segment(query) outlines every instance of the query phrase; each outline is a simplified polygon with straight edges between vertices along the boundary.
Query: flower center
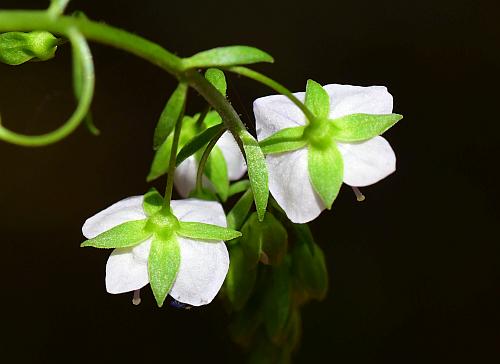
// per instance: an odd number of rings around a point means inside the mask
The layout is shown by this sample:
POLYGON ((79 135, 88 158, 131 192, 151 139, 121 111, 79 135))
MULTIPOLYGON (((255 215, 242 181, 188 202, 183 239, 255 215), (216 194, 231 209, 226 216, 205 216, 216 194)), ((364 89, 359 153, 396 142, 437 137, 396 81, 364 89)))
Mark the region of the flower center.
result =
POLYGON ((333 143, 332 134, 332 125, 328 119, 315 119, 310 122, 306 127, 304 131, 304 136, 309 142, 313 146, 320 149, 325 149, 333 143))
POLYGON ((157 234, 165 235, 166 238, 170 236, 177 231, 179 227, 179 223, 178 219, 174 216, 172 212, 167 209, 161 209, 160 211, 149 217, 145 228, 157 234))

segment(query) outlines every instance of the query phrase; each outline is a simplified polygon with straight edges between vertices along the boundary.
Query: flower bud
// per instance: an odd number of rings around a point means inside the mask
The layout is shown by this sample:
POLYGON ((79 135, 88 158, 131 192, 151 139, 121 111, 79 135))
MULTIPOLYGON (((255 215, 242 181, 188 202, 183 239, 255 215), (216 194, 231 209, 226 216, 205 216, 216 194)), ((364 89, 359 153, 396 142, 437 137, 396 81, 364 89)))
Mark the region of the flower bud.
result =
POLYGON ((44 61, 53 58, 59 41, 51 33, 44 31, 33 31, 28 33, 20 32, 11 32, 0 34, 0 62, 12 65, 19 65, 31 60, 44 61))

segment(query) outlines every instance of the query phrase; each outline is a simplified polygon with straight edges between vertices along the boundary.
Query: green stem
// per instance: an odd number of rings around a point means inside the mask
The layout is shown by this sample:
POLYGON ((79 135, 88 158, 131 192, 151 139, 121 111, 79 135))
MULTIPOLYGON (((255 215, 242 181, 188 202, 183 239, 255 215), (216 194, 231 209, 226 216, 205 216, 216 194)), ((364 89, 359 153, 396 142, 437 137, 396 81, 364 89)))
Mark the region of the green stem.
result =
POLYGON ((196 180, 196 191, 201 193, 202 189, 202 179, 204 170, 210 154, 212 150, 215 146, 218 141, 225 131, 223 127, 212 139, 208 144, 202 155, 201 159, 200 159, 197 171, 196 180))
POLYGON ((311 121, 315 119, 314 115, 311 112, 305 105, 286 88, 282 85, 268 77, 260 73, 245 67, 239 66, 234 67, 229 67, 225 69, 231 72, 247 77, 263 84, 267 86, 281 94, 285 96, 297 106, 303 112, 307 119, 311 121))
POLYGON ((164 198, 164 208, 170 208, 171 197, 173 192, 174 178, 176 166, 176 160, 178 147, 182 126, 182 122, 184 115, 185 101, 183 107, 175 126, 172 144, 170 155, 169 165, 167 177, 167 181, 164 198))

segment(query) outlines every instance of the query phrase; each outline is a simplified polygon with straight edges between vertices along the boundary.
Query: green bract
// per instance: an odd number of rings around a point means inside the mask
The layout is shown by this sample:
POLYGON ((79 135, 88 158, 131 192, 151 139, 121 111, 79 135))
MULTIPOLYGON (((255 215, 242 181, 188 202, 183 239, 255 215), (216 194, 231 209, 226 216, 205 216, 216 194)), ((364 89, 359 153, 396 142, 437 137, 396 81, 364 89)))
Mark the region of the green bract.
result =
POLYGON ((227 88, 226 78, 225 77, 224 72, 218 69, 214 68, 209 68, 205 73, 205 78, 224 96, 226 96, 227 88))
POLYGON ((34 31, 29 33, 17 32, 12 32, 0 34, 0 62, 12 65, 19 65, 31 60, 45 61, 54 57, 58 43, 58 39, 48 32, 44 31, 34 31))
POLYGON ((185 104, 188 88, 186 83, 181 82, 177 87, 170 97, 161 115, 155 130, 153 144, 155 150, 162 145, 173 130, 178 119, 181 115, 185 104))
POLYGON ((253 47, 245 46, 229 46, 225 47, 219 47, 198 53, 188 58, 184 58, 182 62, 184 69, 196 68, 219 67, 240 65, 257 63, 262 62, 274 62, 274 59, 270 55, 263 51, 253 47))

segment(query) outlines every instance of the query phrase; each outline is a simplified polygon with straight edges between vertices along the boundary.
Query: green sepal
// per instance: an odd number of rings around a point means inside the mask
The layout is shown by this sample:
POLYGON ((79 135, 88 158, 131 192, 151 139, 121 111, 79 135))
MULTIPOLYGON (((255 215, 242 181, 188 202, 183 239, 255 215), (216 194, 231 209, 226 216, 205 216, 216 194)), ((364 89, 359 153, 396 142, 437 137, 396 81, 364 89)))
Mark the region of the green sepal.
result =
POLYGON ((31 60, 44 61, 48 60, 54 57, 59 42, 57 38, 50 33, 45 31, 33 31, 28 33, 22 32, 9 32, 0 34, 0 62, 11 65, 19 65, 31 60))
POLYGON ((229 247, 230 260, 230 264, 225 283, 225 291, 233 309, 237 311, 241 310, 245 305, 252 293, 255 284, 257 273, 256 266, 247 266, 243 250, 239 244, 234 244, 229 247))
POLYGON ((223 202, 227 201, 229 186, 229 180, 226 160, 220 148, 215 146, 211 151, 207 161, 205 167, 204 173, 212 183, 217 193, 220 197, 223 202))
POLYGON ((261 258, 262 250, 262 235, 260 231, 260 227, 257 213, 253 212, 243 225, 241 229, 242 237, 238 240, 238 244, 243 250, 247 266, 256 266, 261 258))
POLYGON ((330 99, 328 94, 323 88, 320 84, 312 80, 308 80, 307 82, 305 100, 305 105, 317 118, 322 119, 327 118, 329 114, 330 103, 330 99))
POLYGON ((250 188, 250 181, 246 179, 244 179, 236 182, 230 185, 229 188, 228 193, 228 197, 229 197, 233 196, 242 192, 244 192, 250 188))
POLYGON ((343 180, 343 159, 338 149, 334 143, 333 143, 323 148, 316 148, 310 145, 308 148, 308 170, 311 182, 315 190, 318 194, 327 209, 330 209, 341 187, 343 180))
POLYGON ((305 137, 304 139, 304 134, 305 126, 299 126, 295 127, 285 128, 278 131, 278 132, 259 142, 259 144, 264 154, 282 153, 299 149, 303 147, 308 143, 305 137))
POLYGON ((173 137, 171 134, 155 153, 152 164, 151 163, 150 171, 147 177, 147 181, 150 182, 159 177, 167 173, 169 164, 173 141, 173 137))
POLYGON ((81 244, 81 247, 90 247, 110 249, 111 248, 125 248, 134 246, 148 239, 152 234, 152 232, 145 229, 147 221, 146 219, 142 220, 135 220, 126 222, 116 226, 106 231, 91 239, 87 240, 81 244))
POLYGON ((288 319, 291 306, 291 292, 292 284, 289 269, 288 261, 285 262, 279 266, 273 268, 270 275, 268 283, 267 292, 264 303, 264 321, 267 334, 275 343, 280 343, 285 333, 284 330, 288 319))
POLYGON ((170 97, 164 109, 161 114, 157 125, 154 134, 153 146, 155 150, 162 145, 173 130, 178 119, 181 115, 183 111, 187 95, 188 87, 186 83, 180 82, 170 97))
POLYGON ((160 211, 163 205, 163 198, 161 194, 154 188, 152 188, 144 195, 143 204, 143 208, 147 216, 151 216, 155 214, 160 211))
POLYGON ((328 272, 323 251, 317 244, 313 242, 310 249, 308 242, 302 240, 298 240, 291 251, 292 259, 292 269, 294 284, 294 289, 305 298, 310 298, 318 300, 323 300, 326 296, 328 289, 328 272))
POLYGON ((281 223, 271 213, 267 213, 263 221, 259 223, 260 227, 259 232, 261 236, 262 244, 262 250, 266 255, 268 259, 267 264, 275 266, 279 265, 282 263, 287 251, 288 243, 288 236, 287 231, 281 223))
POLYGON ((205 73, 205 78, 224 96, 226 96, 227 88, 226 78, 225 77, 224 72, 216 68, 209 68, 205 73))
POLYGON ((177 232, 178 235, 185 237, 194 239, 211 240, 223 240, 225 241, 234 239, 241 236, 240 232, 235 230, 223 227, 216 225, 209 224, 196 222, 182 222, 181 220, 179 229, 177 232))
POLYGON ((179 269, 181 256, 180 255, 180 246, 174 234, 170 234, 169 238, 160 238, 159 236, 155 236, 152 241, 148 261, 148 273, 151 287, 158 306, 161 308, 166 297, 170 291, 175 280, 179 269))
POLYGON ((263 220, 266 210, 269 196, 268 175, 267 167, 264 155, 257 141, 244 129, 240 134, 240 138, 244 148, 249 178, 259 219, 261 221, 263 220))
POLYGON ((333 138, 338 141, 343 142, 354 142, 366 140, 382 134, 404 117, 398 114, 385 114, 381 115, 369 114, 353 114, 330 120, 334 127, 333 130, 333 138))
POLYGON ((240 198, 229 212, 227 215, 227 221, 228 227, 238 230, 244 222, 248 214, 253 203, 253 196, 252 192, 249 188, 240 198))
POLYGON ((212 126, 197 135, 186 143, 180 151, 177 156, 176 161, 177 166, 181 164, 182 162, 202 148, 219 133, 224 126, 223 124, 219 124, 212 126))
POLYGON ((250 64, 262 62, 274 62, 274 59, 270 55, 263 51, 253 47, 245 46, 229 46, 225 47, 220 47, 201 52, 182 60, 184 69, 216 67, 225 67, 230 66, 250 64))

